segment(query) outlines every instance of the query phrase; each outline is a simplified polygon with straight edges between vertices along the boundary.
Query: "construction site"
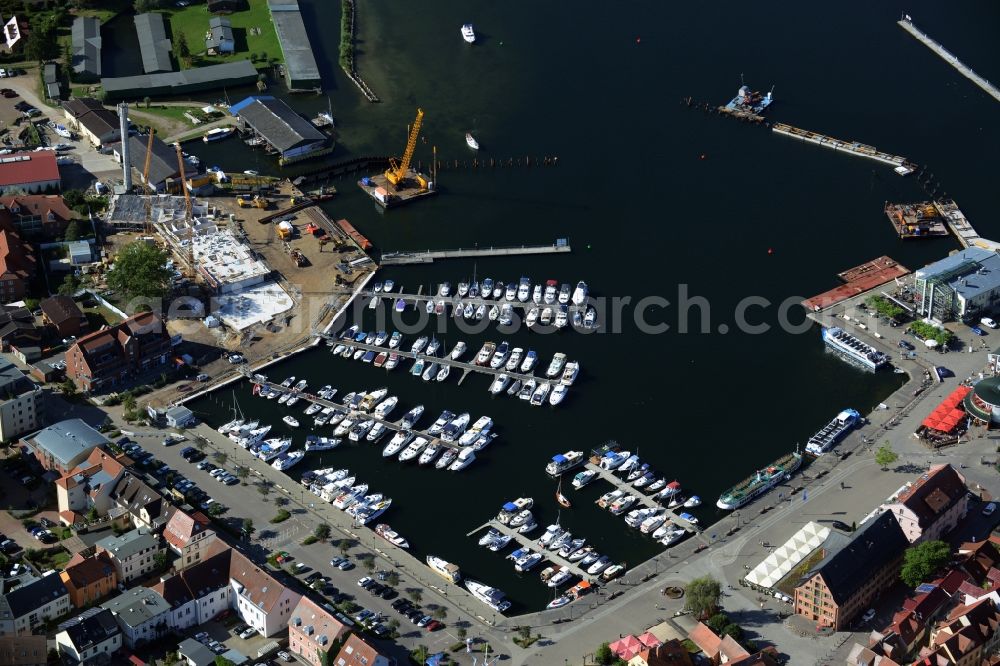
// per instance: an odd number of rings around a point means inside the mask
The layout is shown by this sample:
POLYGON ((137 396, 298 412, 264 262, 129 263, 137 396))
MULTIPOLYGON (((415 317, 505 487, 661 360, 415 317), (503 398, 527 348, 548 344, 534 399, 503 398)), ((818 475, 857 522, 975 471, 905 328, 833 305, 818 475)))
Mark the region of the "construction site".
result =
POLYGON ((432 165, 433 172, 430 177, 420 173, 412 167, 412 161, 424 115, 423 109, 418 109, 415 119, 409 130, 407 143, 401 159, 391 158, 389 168, 383 173, 362 178, 358 183, 359 187, 384 208, 390 208, 406 204, 435 194, 437 154, 434 147, 432 165))
POLYGON ((908 204, 899 204, 885 203, 884 211, 896 230, 899 237, 904 239, 947 236, 950 232, 943 218, 932 201, 908 204))

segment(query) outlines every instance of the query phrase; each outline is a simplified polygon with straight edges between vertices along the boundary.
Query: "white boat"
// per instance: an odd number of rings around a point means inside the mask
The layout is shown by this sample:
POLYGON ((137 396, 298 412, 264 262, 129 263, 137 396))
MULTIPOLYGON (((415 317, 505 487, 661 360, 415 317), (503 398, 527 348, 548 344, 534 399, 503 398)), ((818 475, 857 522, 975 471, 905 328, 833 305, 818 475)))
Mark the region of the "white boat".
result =
POLYGON ((701 505, 702 502, 699 496, 693 495, 685 501, 683 506, 686 508, 695 508, 701 505))
POLYGON ((417 405, 417 406, 408 411, 399 422, 402 428, 408 429, 412 428, 424 412, 424 405, 417 405))
POLYGON ((487 316, 490 321, 496 321, 500 314, 500 307, 497 305, 493 305, 490 309, 487 316))
POLYGON ((648 518, 660 514, 663 510, 658 507, 643 507, 628 512, 625 519, 626 524, 630 527, 637 527, 648 518))
POLYGON ((457 416, 448 410, 444 410, 435 422, 431 426, 428 430, 427 433, 432 436, 438 436, 447 424, 457 416))
POLYGON ((376 333, 376 336, 373 342, 374 346, 381 346, 385 343, 389 336, 389 334, 385 330, 381 330, 376 333))
POLYGON ((360 441, 374 426, 376 422, 372 419, 367 419, 353 426, 350 431, 348 436, 351 441, 360 441))
POLYGON ((555 354, 546 371, 546 377, 553 378, 559 376, 563 370, 567 359, 566 354, 560 352, 555 354))
POLYGON ((427 346, 425 353, 430 356, 432 355, 436 355, 441 346, 441 342, 436 337, 432 337, 427 346))
MULTIPOLYGON (((474 150, 479 150, 479 145, 477 141, 471 133, 466 133, 465 138, 467 144, 470 149, 474 150)), ((463 27, 463 37, 465 34, 465 27, 463 27)), ((471 26, 466 26, 469 27, 471 31, 471 26)), ((474 42, 474 35, 473 40, 474 42)))
POLYGON ((451 365, 442 365, 436 376, 436 381, 442 382, 446 380, 450 374, 451 369, 451 365))
POLYGON ((388 389, 383 387, 364 395, 360 401, 357 408, 361 411, 369 412, 382 400, 388 395, 388 389))
POLYGON ((305 452, 316 452, 334 449, 341 443, 341 439, 312 435, 307 435, 304 448, 305 452))
POLYGON ((645 534, 649 534, 664 525, 666 521, 666 516, 660 514, 658 515, 654 515, 649 517, 640 524, 639 528, 641 533, 645 534))
POLYGON ((508 375, 503 373, 496 377, 489 387, 489 391, 492 395, 496 395, 504 391, 509 383, 510 379, 508 375))
POLYGON ((586 572, 590 575, 596 575, 600 573, 611 564, 611 558, 601 555, 594 563, 590 565, 586 572))
POLYGON ((444 578, 449 582, 456 583, 461 579, 461 574, 458 565, 448 562, 441 558, 434 555, 427 555, 426 560, 429 567, 436 573, 444 578))
POLYGON ((500 300, 503 296, 505 291, 505 286, 503 282, 497 281, 494 286, 492 293, 492 297, 496 300, 500 300))
POLYGON ((326 425, 336 410, 332 407, 325 407, 321 409, 320 414, 314 417, 314 426, 319 427, 326 425))
POLYGON ((523 357, 524 349, 516 346, 512 351, 509 358, 506 362, 504 369, 508 372, 516 372, 519 365, 523 357))
POLYGON ((458 455, 458 450, 454 449, 446 449, 444 452, 435 464, 435 469, 447 469, 454 461, 458 455))
POLYGON ((399 459, 401 462, 405 462, 417 457, 429 443, 428 439, 422 436, 418 436, 408 444, 406 448, 399 454, 399 459))
POLYGON ((558 476, 569 470, 582 465, 586 460, 583 451, 578 451, 570 450, 562 454, 558 454, 552 457, 551 461, 545 466, 545 472, 551 476, 558 476))
POLYGON ((578 538, 572 540, 561 547, 558 552, 559 556, 567 559, 579 550, 584 547, 586 540, 585 538, 578 538))
POLYGON ((441 440, 448 443, 453 442, 463 434, 468 426, 470 419, 470 413, 463 413, 451 421, 442 429, 441 436, 441 440))
POLYGON ((568 390, 567 385, 561 384, 556 384, 548 398, 549 404, 552 406, 556 406, 562 402, 568 390))
POLYGON ((602 456, 598 464, 601 469, 614 470, 622 466, 631 455, 631 453, 627 451, 620 452, 614 451, 609 451, 602 456))
POLYGON ((560 287, 557 300, 559 304, 564 305, 568 304, 570 300, 571 296, 571 288, 569 284, 563 283, 560 287))
POLYGON ((442 449, 442 444, 436 440, 428 445, 420 455, 418 459, 418 465, 426 465, 432 463, 442 449))
POLYGON ((236 440, 236 443, 245 449, 248 449, 261 441, 271 428, 270 424, 259 428, 256 428, 250 431, 236 440))
POLYGON ((470 579, 465 581, 464 585, 473 596, 497 612, 502 613, 508 610, 511 606, 511 602, 505 598, 504 593, 498 589, 470 579))
POLYGON ((532 512, 528 509, 524 509, 510 518, 509 523, 510 526, 516 528, 522 526, 527 523, 534 520, 532 512))
MULTIPOLYGON (((463 38, 465 42, 472 44, 476 41, 476 37, 473 25, 468 23, 461 26, 461 33, 463 38)), ((467 140, 468 142, 469 135, 467 135, 467 140)), ((479 148, 476 144, 475 148, 479 148)))
POLYGON ((530 280, 526 277, 521 277, 519 283, 517 290, 517 300, 523 303, 529 301, 531 287, 530 280))
POLYGON ((352 487, 335 498, 332 504, 336 509, 345 510, 362 499, 368 489, 368 484, 362 484, 352 487))
POLYGON ((519 572, 525 572, 529 571, 539 564, 545 557, 540 553, 533 553, 529 552, 515 562, 515 569, 519 572))
POLYGON ((508 285, 507 284, 504 296, 505 300, 510 301, 514 301, 517 295, 518 290, 518 286, 512 283, 508 285))
POLYGON ((575 475, 572 481, 572 486, 576 489, 580 489, 589 484, 597 476, 597 472, 593 470, 584 470, 575 475))
POLYGON ((469 291, 469 284, 464 281, 458 283, 457 288, 457 293, 459 298, 465 298, 469 291))
POLYGON ((560 381, 563 385, 570 386, 575 382, 579 374, 580 368, 580 363, 576 361, 572 361, 565 364, 560 381))
POLYGON ((536 381, 533 377, 524 382, 520 391, 518 394, 518 398, 522 400, 530 400, 534 392, 536 385, 536 381))
POLYGON ((366 441, 374 443, 378 441, 388 430, 386 425, 382 423, 376 423, 369 431, 365 437, 366 441))
POLYGON ((538 525, 533 516, 525 523, 518 528, 517 527, 517 531, 522 534, 525 534, 536 529, 538 525))
POLYGON ((464 469, 470 465, 475 459, 475 449, 472 447, 465 447, 460 451, 458 455, 448 468, 449 471, 459 471, 464 469))
POLYGON ((354 416, 348 415, 338 424, 333 433, 334 437, 341 437, 347 435, 353 427, 357 421, 354 416))
POLYGON ((542 536, 537 541, 538 544, 543 547, 547 547, 554 539, 561 535, 564 531, 558 523, 547 526, 542 536))
POLYGON ((272 467, 277 470, 282 471, 286 470, 299 463, 304 458, 305 454, 303 451, 293 451, 293 452, 282 454, 277 459, 272 462, 272 467))
POLYGON ((205 143, 213 142, 227 138, 235 132, 235 128, 231 127, 220 127, 209 130, 202 138, 205 143))
POLYGON ((572 297, 572 303, 577 306, 581 306, 586 302, 589 291, 586 282, 580 281, 573 292, 572 297))
POLYGON ((239 428, 245 423, 245 419, 239 418, 240 419, 235 419, 219 427, 217 430, 220 434, 226 435, 231 431, 239 428))
POLYGON ((509 535, 501 535, 487 545, 487 548, 493 552, 498 552, 507 546, 513 538, 509 535))
POLYGON ((413 433, 403 430, 397 432, 391 440, 387 443, 382 452, 382 456, 387 458, 395 456, 401 449, 408 444, 410 440, 414 437, 413 433))
POLYGON ((555 303, 557 295, 557 286, 558 284, 556 280, 548 280, 544 289, 543 300, 545 304, 550 305, 555 303))
POLYGON ((459 341, 451 351, 448 356, 453 360, 457 360, 465 353, 467 349, 467 344, 463 341, 459 341))
POLYGON ((660 541, 661 544, 668 547, 681 540, 688 534, 684 529, 678 528, 674 528, 668 532, 660 541))
POLYGON ((551 384, 547 382, 542 382, 537 386, 530 399, 530 404, 534 406, 540 406, 544 403, 551 389, 551 384))
POLYGON ((427 345, 428 341, 427 336, 421 336, 415 341, 411 347, 410 351, 414 353, 421 353, 427 345))
POLYGON ((555 317, 554 326, 558 329, 566 327, 569 322, 569 318, 567 306, 560 305, 555 317))
POLYGON ((286 415, 282 420, 285 424, 289 426, 294 428, 299 427, 300 423, 296 418, 290 415, 286 415))
POLYGON ((451 286, 449 282, 444 282, 439 285, 438 295, 442 297, 446 297, 450 296, 451 292, 451 286))
POLYGON ((531 372, 537 363, 538 357, 535 351, 529 349, 520 367, 521 373, 526 374, 531 372))
POLYGON ((583 325, 587 329, 591 329, 597 327, 597 313, 595 308, 589 307, 586 312, 583 325))
POLYGON ((402 335, 399 331, 394 331, 391 335, 388 344, 388 349, 396 349, 399 345, 402 339, 402 335))
POLYGON ((502 341, 491 358, 489 364, 492 369, 498 369, 506 363, 509 353, 509 345, 506 341, 502 341))
POLYGON ((489 361, 496 349, 495 343, 488 341, 483 346, 478 353, 475 361, 476 365, 485 366, 489 361))
POLYGON ((389 509, 392 503, 392 498, 385 498, 356 511, 355 518, 357 522, 364 525, 378 518, 389 509))
POLYGON ((493 425, 492 419, 488 416, 482 416, 459 438, 458 443, 462 446, 467 446, 473 444, 480 435, 490 431, 493 425))
POLYGON ((390 396, 380 403, 373 412, 374 415, 380 419, 386 419, 396 406, 398 402, 398 398, 395 396, 390 396))
POLYGON ((374 529, 375 533, 387 541, 400 548, 407 549, 409 548, 409 544, 407 540, 400 535, 387 524, 377 524, 374 529))
POLYGON ((385 363, 384 368, 387 370, 391 370, 395 369, 398 365, 399 361, 401 357, 396 353, 394 352, 389 355, 389 359, 385 363))
POLYGON ((610 505, 609 510, 613 515, 620 515, 626 511, 637 501, 638 497, 632 494, 625 494, 610 505))
POLYGON ((264 442, 255 455, 264 462, 269 462, 291 448, 292 442, 292 438, 273 438, 264 442))
POLYGON ((532 294, 532 302, 537 305, 541 303, 543 295, 543 288, 541 284, 535 284, 532 294))
POLYGON ((323 409, 323 405, 317 402, 313 402, 308 405, 304 411, 305 416, 311 416, 319 412, 323 409))

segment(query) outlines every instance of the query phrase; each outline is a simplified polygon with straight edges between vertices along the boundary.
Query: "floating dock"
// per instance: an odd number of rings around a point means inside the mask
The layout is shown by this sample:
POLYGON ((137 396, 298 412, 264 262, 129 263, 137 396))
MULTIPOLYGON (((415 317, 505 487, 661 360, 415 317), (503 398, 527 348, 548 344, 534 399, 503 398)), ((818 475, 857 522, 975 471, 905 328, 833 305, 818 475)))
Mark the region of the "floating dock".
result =
POLYGON ((931 38, 927 34, 915 27, 909 16, 905 16, 896 23, 929 48, 957 70, 961 74, 970 80, 996 100, 1000 102, 1000 90, 986 79, 979 75, 955 56, 939 43, 931 38))
POLYGON ((905 239, 947 236, 950 232, 937 208, 931 201, 911 204, 897 204, 885 203, 884 211, 900 238, 905 239))
POLYGON ((976 231, 954 201, 949 199, 941 199, 934 202, 935 207, 951 231, 956 237, 963 248, 974 246, 997 251, 1000 247, 998 243, 981 237, 976 231))
POLYGON ((845 284, 803 301, 803 307, 812 312, 818 312, 835 305, 866 291, 873 289, 908 274, 910 270, 887 256, 883 256, 840 273, 837 275, 845 284))
MULTIPOLYGON (((484 305, 488 307, 510 305, 514 311, 522 310, 525 312, 536 307, 540 309, 551 308, 555 313, 560 307, 558 303, 548 304, 542 303, 537 305, 531 300, 523 303, 517 300, 512 301, 478 298, 460 298, 454 294, 446 298, 438 295, 414 294, 407 294, 392 292, 374 292, 369 289, 358 293, 358 298, 369 300, 373 297, 394 301, 401 300, 415 309, 426 306, 427 301, 436 303, 443 300, 445 304, 444 312, 437 316, 445 317, 454 315, 456 304, 460 302, 463 307, 468 304, 478 309, 478 305, 484 305)), ((578 306, 570 303, 567 306, 567 312, 572 313, 577 311, 584 315, 588 308, 586 304, 578 306)), ((555 327, 551 324, 545 326, 539 321, 537 325, 540 329, 548 330, 555 327)), ((565 328, 574 328, 570 320, 565 328)))
MULTIPOLYGON (((466 536, 471 536, 487 528, 493 528, 505 535, 512 537, 512 541, 527 549, 542 554, 544 559, 552 563, 566 568, 575 576, 593 583, 599 580, 600 575, 590 575, 578 565, 559 555, 556 551, 552 551, 538 544, 536 540, 518 532, 516 528, 512 528, 493 519, 478 528, 466 536)), ((540 572, 544 567, 542 562, 527 573, 540 572)))
POLYGON ((558 239, 554 244, 550 245, 471 248, 463 248, 447 250, 429 250, 422 252, 389 252, 382 255, 380 265, 428 264, 440 259, 474 258, 492 256, 518 256, 569 253, 573 250, 565 239, 558 239))
POLYGON ((407 187, 397 188, 391 185, 384 174, 377 174, 358 181, 358 186, 382 207, 387 209, 396 207, 435 195, 437 191, 427 177, 412 169, 407 169, 407 175, 404 181, 407 187), (426 188, 422 187, 417 183, 422 182, 429 182, 426 188))
MULTIPOLYGON (((605 469, 594 463, 592 458, 590 462, 585 463, 585 468, 596 472, 600 478, 627 494, 635 495, 638 499, 629 510, 642 507, 653 508, 664 508, 667 519, 675 525, 692 534, 700 532, 699 527, 679 517, 675 511, 655 502, 652 497, 643 493, 641 489, 636 488, 610 470, 605 469)), ((624 520, 624 515, 620 516, 624 520)))
POLYGON ((913 172, 918 167, 904 157, 879 151, 874 147, 854 141, 845 141, 815 132, 799 128, 782 123, 775 123, 772 127, 773 132, 849 154, 871 159, 894 167, 894 171, 900 175, 904 176, 913 172))

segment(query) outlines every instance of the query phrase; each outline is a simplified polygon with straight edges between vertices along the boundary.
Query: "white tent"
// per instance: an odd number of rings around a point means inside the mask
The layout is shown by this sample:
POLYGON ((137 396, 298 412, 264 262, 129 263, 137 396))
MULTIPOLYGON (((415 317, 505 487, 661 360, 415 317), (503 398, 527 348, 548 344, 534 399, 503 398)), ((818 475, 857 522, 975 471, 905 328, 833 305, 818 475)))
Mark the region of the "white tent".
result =
POLYGON ((825 541, 830 533, 830 528, 811 521, 803 527, 784 544, 769 555, 746 576, 746 580, 751 583, 766 588, 771 588, 825 541))

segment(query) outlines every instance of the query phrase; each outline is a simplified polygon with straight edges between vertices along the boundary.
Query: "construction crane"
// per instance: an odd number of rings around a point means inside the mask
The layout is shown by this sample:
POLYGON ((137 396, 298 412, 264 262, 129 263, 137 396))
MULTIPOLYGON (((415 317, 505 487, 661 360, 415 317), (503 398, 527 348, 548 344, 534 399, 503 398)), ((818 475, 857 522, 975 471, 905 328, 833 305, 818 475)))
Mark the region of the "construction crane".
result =
POLYGON ((418 107, 416 118, 411 128, 406 147, 401 161, 397 162, 395 158, 390 158, 390 167, 385 173, 386 180, 397 189, 404 180, 409 169, 412 158, 421 126, 424 113, 418 107))
POLYGON ((145 160, 142 176, 145 200, 145 215, 144 230, 147 234, 151 232, 151 198, 153 191, 149 184, 149 172, 153 147, 154 129, 150 127, 149 132, 145 160))
POLYGON ((187 229, 187 258, 189 266, 193 273, 195 270, 195 262, 192 217, 192 205, 189 191, 187 187, 185 174, 183 153, 180 142, 174 143, 178 164, 182 191, 185 199, 185 221, 187 229))

